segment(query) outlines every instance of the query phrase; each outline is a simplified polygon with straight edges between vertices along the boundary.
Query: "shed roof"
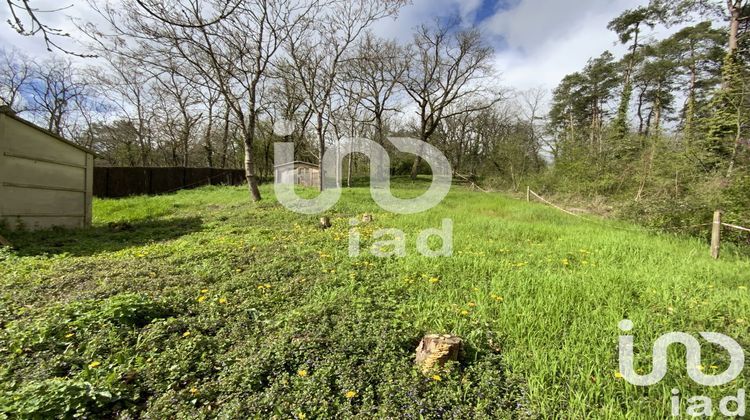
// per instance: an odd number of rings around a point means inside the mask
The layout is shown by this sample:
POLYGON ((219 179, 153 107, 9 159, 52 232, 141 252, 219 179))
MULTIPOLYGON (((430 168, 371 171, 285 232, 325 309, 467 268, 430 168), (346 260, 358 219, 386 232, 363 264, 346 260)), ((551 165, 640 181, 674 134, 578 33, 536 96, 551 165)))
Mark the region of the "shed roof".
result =
POLYGON ((274 168, 284 167, 287 166, 291 165, 298 166, 306 166, 314 168, 319 168, 319 165, 314 164, 312 163, 301 161, 292 161, 294 162, 289 162, 281 164, 275 165, 274 168))
POLYGON ((19 117, 10 108, 6 107, 0 107, 0 114, 4 115, 10 118, 28 126, 70 146, 97 157, 97 153, 90 149, 77 144, 62 137, 29 121, 19 117))

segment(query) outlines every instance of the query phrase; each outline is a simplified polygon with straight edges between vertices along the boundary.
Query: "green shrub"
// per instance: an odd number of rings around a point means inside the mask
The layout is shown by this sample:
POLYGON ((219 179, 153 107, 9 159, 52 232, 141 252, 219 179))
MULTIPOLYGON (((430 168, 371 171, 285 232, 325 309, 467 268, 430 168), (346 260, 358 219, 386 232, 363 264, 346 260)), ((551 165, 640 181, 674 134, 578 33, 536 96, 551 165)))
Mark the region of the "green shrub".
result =
POLYGON ((37 382, 31 382, 7 396, 0 395, 0 415, 6 413, 18 418, 29 418, 36 419, 55 418, 90 417, 107 413, 107 408, 117 401, 117 397, 107 390, 96 388, 92 383, 56 378, 37 382))

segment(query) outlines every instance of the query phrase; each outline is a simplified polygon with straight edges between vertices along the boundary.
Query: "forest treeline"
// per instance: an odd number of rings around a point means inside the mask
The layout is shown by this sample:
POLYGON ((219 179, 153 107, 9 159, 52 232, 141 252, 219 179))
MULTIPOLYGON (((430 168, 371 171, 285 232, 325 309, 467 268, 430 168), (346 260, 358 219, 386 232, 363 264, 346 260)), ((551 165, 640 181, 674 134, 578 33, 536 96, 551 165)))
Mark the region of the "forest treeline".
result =
MULTIPOLYGON (((554 163, 538 179, 547 189, 590 198, 605 197, 625 216, 654 227, 707 234, 706 226, 689 227, 709 223, 715 209, 725 210, 726 218, 737 224, 750 225, 750 132, 750 107, 748 62, 750 41, 747 37, 750 9, 746 1, 653 0, 648 6, 627 10, 608 24, 628 51, 620 60, 605 50, 599 57, 592 58, 581 71, 566 76, 554 91, 547 129, 554 140, 554 163), (653 29, 672 28, 667 38, 655 38, 653 29)), ((731 233, 738 240, 749 242, 747 234, 731 233)))
MULTIPOLYGON (((377 37, 371 30, 377 21, 394 18, 407 1, 282 0, 177 2, 168 9, 155 2, 88 3, 99 15, 97 24, 80 24, 79 30, 87 42, 86 61, 59 54, 42 61, 31 60, 15 49, 4 49, 0 58, 0 100, 23 116, 97 151, 107 164, 129 166, 193 166, 245 168, 252 198, 259 200, 258 179, 273 176, 273 142, 293 140, 298 160, 318 162, 325 150, 338 147, 346 137, 366 137, 386 145, 388 135, 410 135, 433 144, 448 156, 455 172, 494 187, 518 190, 528 184, 543 192, 563 194, 590 201, 606 199, 621 214, 652 226, 671 228, 706 223, 715 208, 725 209, 729 221, 750 224, 750 159, 748 71, 748 21, 750 10, 745 0, 652 0, 649 5, 627 10, 607 25, 628 51, 622 58, 607 51, 591 59, 581 71, 565 77, 553 92, 536 89, 521 92, 505 86, 493 67, 494 51, 478 29, 465 29, 458 20, 442 19, 415 28, 408 42, 377 37), (285 120, 292 123, 291 135, 282 137, 273 129, 285 120)), ((395 154, 392 171, 397 174, 429 173, 429 168, 412 156, 395 154)), ((366 158, 357 155, 345 163, 344 178, 368 173, 366 158)))

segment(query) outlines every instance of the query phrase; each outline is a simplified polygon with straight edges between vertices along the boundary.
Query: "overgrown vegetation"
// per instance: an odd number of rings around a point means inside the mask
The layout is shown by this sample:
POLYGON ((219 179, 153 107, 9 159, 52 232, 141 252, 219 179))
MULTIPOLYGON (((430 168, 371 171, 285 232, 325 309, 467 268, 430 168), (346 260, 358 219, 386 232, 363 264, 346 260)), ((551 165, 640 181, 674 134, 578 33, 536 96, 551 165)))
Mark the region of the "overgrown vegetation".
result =
MULTIPOLYGON (((693 1, 664 2, 655 0, 648 5, 626 11, 609 25, 630 51, 619 61, 609 51, 591 60, 581 72, 567 76, 555 90, 549 126, 556 141, 554 167, 536 181, 549 190, 584 197, 604 196, 618 208, 621 215, 653 227, 695 232, 690 226, 708 223, 714 210, 723 209, 731 224, 750 225, 750 212, 748 120, 750 109, 747 86, 748 80, 747 17, 750 12, 745 1, 733 0, 725 4, 693 1), (683 26, 665 39, 652 39, 648 30, 658 24, 683 26), (724 17, 730 21, 729 31, 718 21, 724 17)), ((736 242, 749 243, 750 237, 735 232, 730 235, 736 242)))
MULTIPOLYGON (((0 417, 39 418, 57 416, 183 418, 242 417, 262 418, 383 417, 430 418, 667 417, 670 389, 720 396, 732 390, 698 388, 684 373, 684 355, 672 353, 670 374, 659 386, 637 389, 617 377, 617 323, 626 316, 636 323, 638 366, 650 370, 650 345, 665 331, 722 331, 750 349, 750 299, 746 275, 750 264, 728 248, 722 261, 710 260, 705 242, 667 235, 655 236, 629 224, 610 222, 589 223, 541 206, 514 201, 500 195, 472 193, 457 187, 439 207, 419 216, 397 216, 378 212, 366 188, 349 189, 332 213, 333 228, 319 231, 316 217, 296 215, 273 203, 249 204, 246 189, 212 187, 165 196, 95 201, 95 227, 73 232, 5 233, 18 249, 0 251, 0 417), (373 212, 374 223, 358 227, 367 247, 376 228, 398 227, 409 235, 408 258, 348 257, 349 218, 373 212), (412 363, 418 340, 426 333, 455 333, 468 343, 458 364, 424 377, 412 363), (438 226, 444 216, 454 219, 454 257, 430 260, 413 251, 417 232, 438 226)), ((706 369, 723 370, 729 362, 724 351, 704 348, 706 369)), ((399 181, 397 196, 412 196, 425 186, 399 181)), ((749 378, 745 372, 732 386, 746 387, 749 378)))

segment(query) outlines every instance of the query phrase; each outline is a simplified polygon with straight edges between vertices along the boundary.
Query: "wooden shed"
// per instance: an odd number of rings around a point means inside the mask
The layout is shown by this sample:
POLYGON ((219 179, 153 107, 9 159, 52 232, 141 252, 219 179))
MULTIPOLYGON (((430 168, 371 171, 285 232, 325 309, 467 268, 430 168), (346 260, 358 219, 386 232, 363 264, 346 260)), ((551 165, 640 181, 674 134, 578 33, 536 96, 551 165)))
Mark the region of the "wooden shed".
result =
POLYGON ((298 185, 309 187, 319 187, 319 182, 320 170, 319 166, 308 162, 295 161, 274 166, 276 181, 281 180, 298 185))
POLYGON ((37 230, 55 226, 77 228, 90 225, 92 216, 92 202, 94 155, 92 151, 66 140, 17 116, 7 108, 0 108, 0 225, 11 230, 20 229, 37 230))

